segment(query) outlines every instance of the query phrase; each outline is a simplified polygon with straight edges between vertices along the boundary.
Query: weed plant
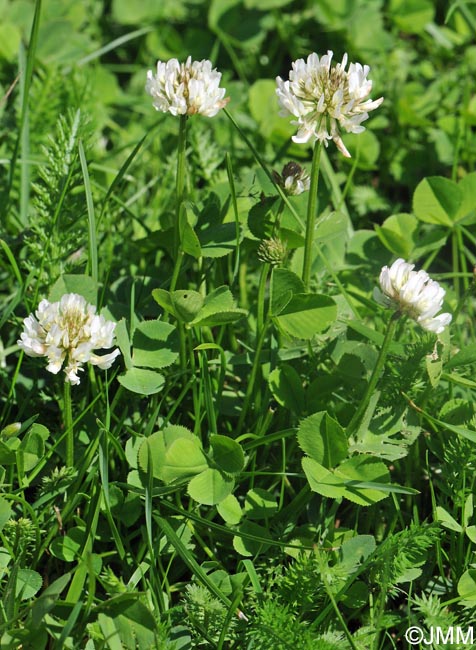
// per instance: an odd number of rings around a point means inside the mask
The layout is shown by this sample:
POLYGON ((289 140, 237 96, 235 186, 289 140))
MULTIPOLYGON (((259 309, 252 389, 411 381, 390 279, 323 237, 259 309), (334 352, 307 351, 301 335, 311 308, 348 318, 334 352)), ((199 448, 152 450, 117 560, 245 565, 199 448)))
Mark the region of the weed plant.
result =
POLYGON ((393 650, 403 648, 470 648, 476 604, 475 414, 476 116, 476 11, 471 2, 302 0, 123 0, 62 3, 51 0, 3 0, 0 39, 0 641, 1 649, 186 650, 194 648, 268 650, 393 650))

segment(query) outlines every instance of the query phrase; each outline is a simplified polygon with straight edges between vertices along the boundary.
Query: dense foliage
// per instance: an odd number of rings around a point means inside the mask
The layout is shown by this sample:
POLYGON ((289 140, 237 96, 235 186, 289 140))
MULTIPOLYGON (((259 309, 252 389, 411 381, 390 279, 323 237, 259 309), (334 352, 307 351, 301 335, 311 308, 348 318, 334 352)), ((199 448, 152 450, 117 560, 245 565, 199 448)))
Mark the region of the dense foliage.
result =
POLYGON ((0 644, 1 648, 116 650, 224 648, 319 650, 451 647, 437 641, 411 646, 406 630, 415 625, 429 638, 432 629, 470 629, 476 605, 476 515, 474 508, 476 449, 475 379, 476 151, 476 11, 473 3, 424 0, 103 0, 0 0, 0 644), (287 79, 293 60, 328 51, 371 66, 372 100, 384 96, 359 133, 344 132, 327 147, 292 141, 297 127, 279 113, 275 77, 287 79), (211 115, 180 116, 158 112, 145 88, 148 69, 156 73, 156 61, 210 59, 230 100, 211 115), (427 272, 444 290, 444 311, 453 315, 449 327, 421 327, 401 290, 386 298, 381 272, 401 257, 427 272), (55 306, 66 293, 72 305, 94 305, 81 329, 82 353, 68 376, 60 369, 74 334, 60 340, 61 328, 73 327, 55 306), (48 335, 23 325, 41 302, 48 335), (111 347, 112 323, 119 356, 101 364, 91 350, 111 347))

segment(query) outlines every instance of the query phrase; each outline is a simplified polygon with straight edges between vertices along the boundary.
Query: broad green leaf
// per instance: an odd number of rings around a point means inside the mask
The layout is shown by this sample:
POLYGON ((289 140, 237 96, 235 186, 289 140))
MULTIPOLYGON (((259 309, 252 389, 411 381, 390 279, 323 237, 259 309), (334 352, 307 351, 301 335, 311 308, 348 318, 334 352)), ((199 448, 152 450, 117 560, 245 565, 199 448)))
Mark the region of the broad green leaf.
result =
POLYGON ((181 234, 181 244, 183 252, 197 259, 202 256, 202 251, 199 238, 191 225, 187 221, 183 226, 181 234))
POLYGON ((35 596, 42 586, 43 582, 42 576, 37 572, 33 570, 24 568, 20 568, 17 574, 17 578, 15 588, 15 596, 21 600, 26 600, 35 596))
POLYGON ((201 310, 204 303, 204 297, 199 293, 192 290, 178 290, 171 293, 171 300, 175 315, 181 320, 188 323, 194 320, 194 319, 201 310))
POLYGON ((206 258, 216 258, 223 257, 230 254, 236 249, 237 239, 236 227, 235 223, 224 223, 222 224, 216 224, 200 231, 199 232, 199 238, 201 246, 202 256, 206 258))
POLYGON ((152 296, 157 303, 167 312, 177 317, 172 299, 170 292, 163 289, 154 289, 152 292, 152 296))
POLYGON ((424 222, 452 227, 459 212, 463 197, 462 192, 456 183, 444 177, 429 177, 422 180, 417 187, 414 193, 413 200, 413 210, 417 218, 424 222))
POLYGON ((271 9, 281 8, 292 3, 293 0, 244 0, 244 6, 248 9, 253 9, 255 8, 261 11, 267 11, 271 9))
POLYGON ((10 503, 6 499, 0 496, 0 532, 2 529, 6 522, 10 520, 13 512, 10 503))
POLYGON ((225 324, 237 320, 247 314, 246 310, 236 308, 233 296, 227 286, 221 286, 216 289, 206 296, 203 301, 203 305, 192 321, 190 325, 205 326, 211 326, 225 324))
POLYGON ((320 464, 327 468, 334 468, 343 460, 347 457, 348 451, 348 445, 347 438, 344 431, 338 422, 332 418, 325 412, 320 412, 312 415, 303 420, 300 424, 297 435, 298 441, 300 446, 303 451, 320 464))
POLYGON ((438 385, 443 369, 443 362, 440 357, 436 359, 432 359, 430 355, 425 356, 425 363, 428 376, 431 385, 434 389, 438 385))
POLYGON ((97 298, 98 286, 90 276, 84 275, 78 275, 66 274, 59 277, 50 290, 48 300, 52 302, 58 302, 64 294, 75 293, 83 296, 91 305, 96 305, 97 298))
POLYGON ((17 453, 21 453, 23 457, 23 469, 27 472, 35 467, 43 456, 45 447, 44 442, 44 437, 38 432, 31 428, 22 441, 17 453))
POLYGON ((462 193, 462 200, 460 208, 456 218, 459 221, 463 221, 466 223, 474 223, 476 216, 476 206, 474 198, 476 195, 476 172, 472 172, 463 177, 459 182, 458 186, 462 193))
POLYGON ((147 369, 132 367, 118 377, 119 383, 127 389, 133 392, 143 395, 150 395, 159 392, 163 387, 165 383, 165 379, 160 373, 147 369))
POLYGON ((390 5, 390 13, 391 17, 399 29, 410 34, 418 34, 424 32, 426 26, 433 21, 435 10, 435 4, 430 0, 391 0, 390 5))
POLYGON ((347 239, 352 227, 347 216, 340 212, 330 212, 318 220, 315 230, 314 237, 314 241, 321 245, 329 242, 337 238, 342 239, 347 239))
POLYGON ((461 525, 441 506, 436 506, 436 512, 437 520, 441 522, 444 527, 459 533, 463 530, 461 525))
POLYGON ((212 315, 202 318, 199 316, 192 324, 192 325, 213 327, 211 326, 224 325, 236 321, 244 317, 247 313, 246 309, 237 308, 222 312, 217 312, 212 315))
POLYGON ((470 540, 474 543, 476 543, 476 526, 474 525, 469 525, 465 530, 466 534, 470 540))
POLYGON ((284 309, 291 299, 294 294, 302 294, 304 291, 304 285, 301 279, 293 272, 286 269, 273 269, 270 291, 270 306, 271 314, 276 316, 284 309))
POLYGON ((283 329, 287 334, 295 338, 306 339, 312 338, 316 334, 324 331, 336 320, 337 314, 337 306, 335 302, 331 297, 320 294, 310 294, 302 293, 293 296, 291 300, 275 319, 279 327, 283 329))
POLYGON ((300 376, 294 368, 286 363, 281 366, 273 370, 269 375, 268 382, 271 392, 278 403, 299 416, 305 410, 305 395, 300 376))
POLYGON ((391 216, 386 219, 381 226, 375 225, 375 229, 378 236, 386 248, 398 256, 408 259, 416 246, 415 236, 418 226, 418 221, 414 215, 405 213, 400 213, 391 216))
POLYGON ((447 361, 444 368, 451 369, 457 367, 471 364, 476 363, 476 344, 470 344, 466 345, 447 361))
POLYGON ((312 490, 324 496, 332 498, 340 498, 344 497, 353 502, 363 506, 367 506, 377 502, 388 496, 388 492, 378 489, 377 485, 389 483, 389 474, 386 466, 377 459, 363 455, 353 457, 345 461, 334 470, 330 471, 311 458, 304 457, 302 461, 303 468, 312 490))
POLYGON ((178 357, 178 337, 176 328, 172 325, 159 320, 152 320, 139 323, 134 332, 133 345, 134 349, 132 359, 135 366, 145 367, 158 369, 171 365, 178 357))
POLYGON ((43 624, 45 615, 55 607, 60 596, 68 584, 71 578, 71 573, 65 573, 49 585, 46 588, 33 603, 31 607, 31 624, 34 629, 43 624))
POLYGON ((213 456, 213 460, 218 466, 220 470, 231 474, 235 474, 241 472, 245 464, 245 460, 243 450, 239 443, 227 436, 214 434, 209 438, 213 456))
POLYGON ((233 546, 238 553, 243 556, 253 556, 265 552, 269 547, 267 540, 271 541, 271 537, 267 529, 251 521, 244 521, 237 530, 247 536, 243 537, 236 535, 233 539, 233 546))
POLYGON ((217 505, 217 511, 227 524, 232 525, 238 525, 243 515, 241 507, 237 498, 232 494, 230 494, 223 500, 217 505))
POLYGON ((174 425, 168 427, 163 431, 157 432, 146 438, 139 449, 138 462, 141 472, 148 472, 149 456, 152 463, 152 475, 156 478, 168 482, 197 474, 208 467, 207 460, 198 437, 184 427, 174 425))
POLYGON ((69 529, 66 535, 57 537, 53 540, 50 546, 50 551, 52 555, 66 562, 72 562, 78 560, 80 552, 85 542, 85 529, 80 527, 74 527, 69 529))
POLYGON ((123 357, 125 366, 127 370, 132 368, 132 359, 130 350, 131 346, 129 335, 127 328, 126 320, 123 317, 116 325, 115 331, 116 341, 119 348, 123 357))
POLYGON ((459 580, 457 587, 458 593, 462 599, 461 604, 472 607, 476 606, 476 569, 469 569, 464 572, 459 580))
POLYGON ((21 40, 21 31, 15 24, 8 22, 3 22, 0 26, 0 62, 3 58, 12 64, 18 54, 18 50, 21 40))
POLYGON ((259 488, 255 488, 248 491, 245 499, 245 503, 244 507, 247 518, 252 519, 265 519, 271 517, 277 510, 277 506, 276 497, 266 490, 259 488))
POLYGON ((346 568, 347 573, 353 573, 357 567, 375 551, 376 547, 376 542, 373 535, 357 535, 344 541, 341 547, 341 558, 339 564, 339 568, 346 568))
POLYGON ((216 469, 208 468, 203 471, 192 479, 188 486, 188 493, 196 502, 206 505, 214 505, 219 503, 231 494, 234 486, 234 480, 216 469))
POLYGON ((232 42, 236 47, 247 50, 250 48, 257 47, 264 37, 265 33, 261 27, 262 13, 253 9, 243 12, 242 0, 212 0, 209 10, 208 16, 210 28, 217 34, 222 34, 222 39, 226 34, 226 39, 232 42))

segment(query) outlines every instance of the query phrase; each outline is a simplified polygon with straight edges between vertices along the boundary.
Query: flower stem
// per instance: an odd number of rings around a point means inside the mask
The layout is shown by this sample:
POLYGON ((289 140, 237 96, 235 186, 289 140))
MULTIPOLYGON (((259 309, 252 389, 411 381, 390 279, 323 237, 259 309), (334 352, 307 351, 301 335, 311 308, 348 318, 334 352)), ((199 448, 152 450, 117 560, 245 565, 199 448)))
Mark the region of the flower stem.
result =
POLYGON ((264 322, 265 304, 265 296, 266 284, 270 268, 270 264, 264 262, 262 265, 259 284, 258 290, 257 305, 257 320, 256 329, 258 339, 259 335, 263 327, 264 322))
POLYGON ((254 385, 257 377, 258 371, 261 366, 261 354, 266 335, 269 322, 269 316, 265 321, 258 337, 251 373, 249 379, 237 428, 240 433, 249 409, 254 389, 254 385))
POLYGON ((322 146, 321 142, 317 142, 314 146, 313 153, 311 173, 310 186, 307 209, 307 215, 303 267, 302 278, 306 292, 309 288, 311 271, 312 251, 315 223, 317 208, 317 197, 319 173, 319 169, 320 155, 322 146))
POLYGON ((395 312, 392 316, 389 321, 380 352, 375 365, 364 395, 357 410, 351 420, 347 427, 347 432, 348 438, 357 431, 372 395, 380 378, 385 362, 391 342, 393 338, 398 320, 402 314, 395 312))
POLYGON ((71 383, 65 380, 64 385, 64 402, 63 406, 64 410, 64 424, 66 432, 66 467, 73 467, 74 463, 74 442, 73 423, 72 412, 71 389, 71 383))
POLYGON ((177 283, 183 258, 183 252, 181 249, 181 220, 185 217, 182 213, 182 209, 185 193, 186 159, 186 143, 187 115, 181 115, 179 125, 177 160, 176 185, 176 211, 174 227, 174 253, 175 263, 170 287, 170 291, 174 291, 177 283))

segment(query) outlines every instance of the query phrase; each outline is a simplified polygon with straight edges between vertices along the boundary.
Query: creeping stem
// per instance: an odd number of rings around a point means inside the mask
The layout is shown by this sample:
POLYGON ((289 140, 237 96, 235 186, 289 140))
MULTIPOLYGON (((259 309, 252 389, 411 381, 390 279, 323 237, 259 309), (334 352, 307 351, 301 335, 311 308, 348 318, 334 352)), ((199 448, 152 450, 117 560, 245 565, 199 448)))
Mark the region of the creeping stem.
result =
POLYGON ((175 261, 173 273, 170 286, 170 292, 174 291, 177 283, 183 258, 183 253, 181 243, 181 222, 184 217, 183 212, 183 205, 185 194, 186 156, 186 143, 187 115, 181 115, 179 125, 177 161, 176 186, 176 211, 174 227, 174 253, 175 261))

